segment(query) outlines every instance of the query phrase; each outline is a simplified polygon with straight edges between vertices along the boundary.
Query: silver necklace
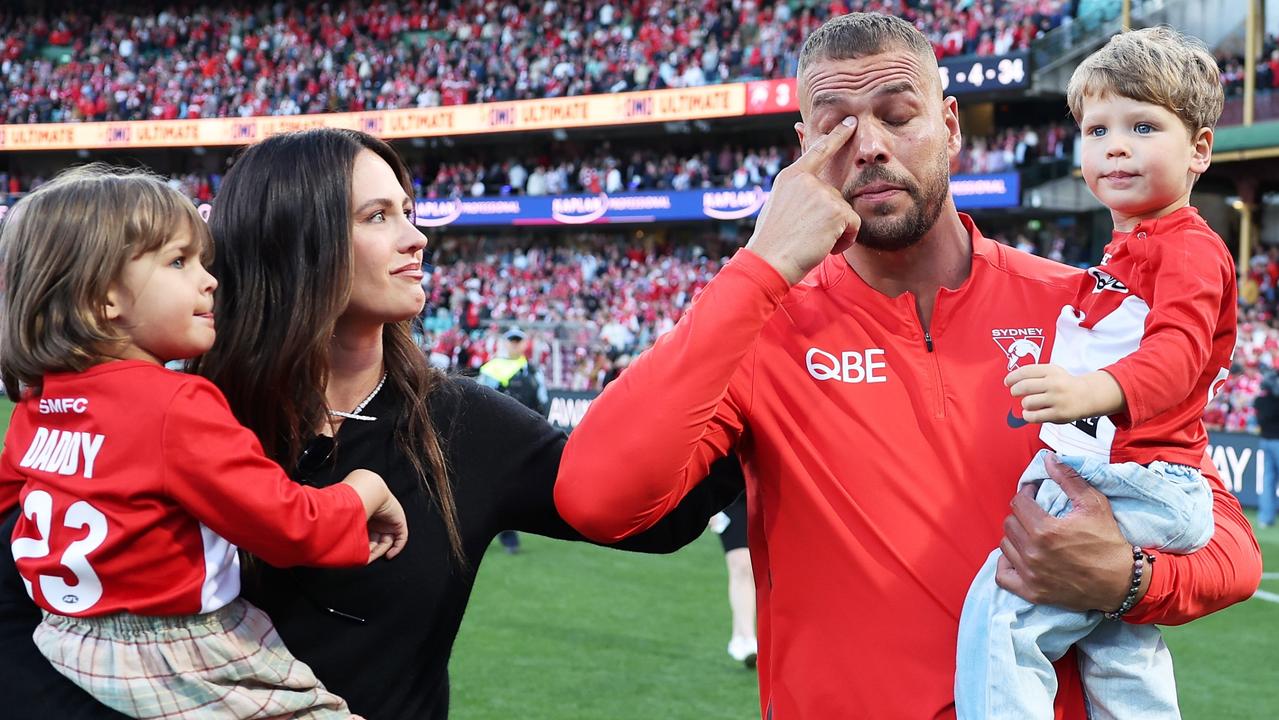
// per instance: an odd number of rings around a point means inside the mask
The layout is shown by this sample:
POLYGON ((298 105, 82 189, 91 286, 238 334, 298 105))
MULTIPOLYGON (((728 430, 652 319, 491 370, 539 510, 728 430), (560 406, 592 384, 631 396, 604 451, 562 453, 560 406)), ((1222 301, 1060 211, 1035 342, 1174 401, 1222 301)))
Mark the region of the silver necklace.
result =
POLYGON ((362 415, 360 413, 382 388, 388 374, 384 372, 378 383, 371 393, 351 411, 347 412, 335 410, 328 410, 329 415, 350 419, 365 421, 376 421, 377 417, 362 415))

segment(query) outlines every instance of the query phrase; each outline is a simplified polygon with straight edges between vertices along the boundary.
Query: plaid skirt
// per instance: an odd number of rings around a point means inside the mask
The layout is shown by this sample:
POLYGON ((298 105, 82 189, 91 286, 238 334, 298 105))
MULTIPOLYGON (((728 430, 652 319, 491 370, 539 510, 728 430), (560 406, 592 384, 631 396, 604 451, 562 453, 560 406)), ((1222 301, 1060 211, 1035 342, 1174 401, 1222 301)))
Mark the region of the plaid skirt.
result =
POLYGON ((266 614, 241 598, 216 611, 201 615, 154 617, 120 614, 87 619, 47 614, 34 633, 35 644, 56 669, 110 708, 134 718, 177 720, 279 719, 346 720, 352 717, 344 701, 326 690, 307 665, 290 655, 266 614))

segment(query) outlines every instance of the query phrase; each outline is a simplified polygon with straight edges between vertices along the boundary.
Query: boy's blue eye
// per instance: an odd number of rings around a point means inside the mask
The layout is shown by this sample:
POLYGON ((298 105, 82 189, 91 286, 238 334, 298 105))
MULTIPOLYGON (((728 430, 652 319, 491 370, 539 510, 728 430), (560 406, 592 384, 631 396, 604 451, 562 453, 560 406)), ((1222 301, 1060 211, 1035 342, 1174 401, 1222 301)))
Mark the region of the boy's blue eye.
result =
POLYGON ((170 262, 170 266, 177 269, 181 269, 185 267, 185 258, 179 257, 170 262))
POLYGON ((1091 128, 1087 131, 1087 135, 1094 137, 1103 137, 1107 130, 1103 127, 1098 126, 1091 128))
POLYGON ((1151 123, 1138 123, 1134 128, 1135 132, 1143 135, 1152 133, 1155 129, 1151 123))

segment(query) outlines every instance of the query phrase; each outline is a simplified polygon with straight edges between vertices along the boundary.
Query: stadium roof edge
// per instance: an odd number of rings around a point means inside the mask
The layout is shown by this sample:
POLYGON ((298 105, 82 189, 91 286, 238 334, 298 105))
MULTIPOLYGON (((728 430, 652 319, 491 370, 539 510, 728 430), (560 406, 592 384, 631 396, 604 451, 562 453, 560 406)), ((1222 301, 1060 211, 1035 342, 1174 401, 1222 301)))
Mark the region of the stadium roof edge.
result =
POLYGON ((1234 126, 1218 129, 1213 147, 1213 163, 1219 163, 1258 159, 1273 157, 1279 157, 1279 120, 1245 126, 1234 126))

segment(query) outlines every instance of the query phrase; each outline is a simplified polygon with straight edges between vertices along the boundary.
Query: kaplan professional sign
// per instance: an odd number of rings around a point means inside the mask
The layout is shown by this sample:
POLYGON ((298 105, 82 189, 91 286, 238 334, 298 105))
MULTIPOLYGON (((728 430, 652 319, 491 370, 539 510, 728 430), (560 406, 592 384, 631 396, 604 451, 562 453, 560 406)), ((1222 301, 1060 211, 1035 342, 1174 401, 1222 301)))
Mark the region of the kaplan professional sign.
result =
MULTIPOLYGON (((770 193, 757 186, 746 189, 728 189, 557 196, 520 196, 419 200, 416 204, 416 223, 423 227, 464 226, 572 225, 745 219, 757 215, 770 193)), ((1019 179, 1016 172, 996 175, 957 176, 950 180, 957 207, 962 210, 1011 207, 1020 204, 1019 179)))
POLYGON ((959 210, 1015 207, 1020 205, 1020 178, 1018 172, 975 175, 953 175, 950 180, 951 193, 959 210))

